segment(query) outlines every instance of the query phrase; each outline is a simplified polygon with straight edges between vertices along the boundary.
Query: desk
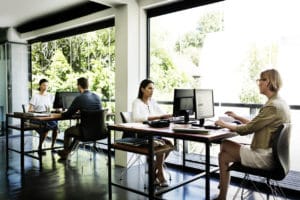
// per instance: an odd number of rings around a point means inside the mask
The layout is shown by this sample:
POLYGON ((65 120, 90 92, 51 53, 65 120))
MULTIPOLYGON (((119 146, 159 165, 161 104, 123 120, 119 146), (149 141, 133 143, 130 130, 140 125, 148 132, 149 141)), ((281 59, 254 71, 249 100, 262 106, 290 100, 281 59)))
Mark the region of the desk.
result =
MULTIPOLYGON (((34 127, 28 126, 25 122, 28 120, 44 121, 44 122, 56 120, 56 121, 63 120, 77 119, 80 116, 73 118, 64 118, 59 114, 55 113, 50 116, 46 117, 31 117, 23 115, 18 114, 18 115, 11 113, 7 114, 6 115, 6 160, 7 168, 8 170, 9 162, 9 151, 13 151, 21 154, 20 157, 21 173, 24 173, 24 159, 25 155, 35 159, 39 159, 41 163, 41 157, 39 157, 31 155, 31 153, 37 152, 37 150, 28 151, 24 151, 24 132, 30 130, 34 130, 34 127), (9 142, 8 129, 20 130, 20 150, 14 149, 9 147, 9 142), (20 120, 20 124, 17 125, 9 124, 9 118, 13 118, 18 119, 20 120)), ((51 149, 52 148, 48 148, 47 150, 51 149)), ((61 147, 57 147, 55 148, 59 148, 61 147)))
MULTIPOLYGON (((108 169, 109 195, 109 199, 112 199, 112 186, 114 186, 129 190, 136 193, 147 196, 151 199, 160 198, 156 195, 160 195, 164 193, 196 180, 204 176, 206 177, 205 183, 206 199, 210 199, 210 173, 218 170, 218 168, 211 170, 210 167, 210 144, 215 143, 220 143, 224 139, 232 137, 237 135, 236 133, 223 129, 217 130, 213 130, 208 134, 200 134, 179 132, 175 132, 172 130, 172 126, 165 128, 152 128, 147 125, 135 123, 129 123, 125 124, 108 125, 108 129, 108 169), (128 148, 120 148, 120 145, 114 145, 111 141, 111 134, 112 130, 118 131, 122 131, 131 132, 138 134, 142 134, 149 138, 149 142, 147 154, 149 162, 149 169, 153 169, 153 159, 154 155, 153 140, 153 136, 159 136, 172 138, 177 139, 188 140, 200 142, 205 144, 206 150, 205 160, 206 160, 205 168, 205 172, 199 174, 192 178, 181 183, 179 183, 171 187, 168 187, 157 192, 155 192, 155 189, 152 183, 154 182, 154 174, 153 170, 149 170, 148 187, 148 194, 131 188, 126 188, 125 186, 112 182, 111 163, 111 149, 113 148, 123 150, 128 150, 128 148)), ((140 152, 137 149, 131 148, 131 152, 144 154, 140 152)))

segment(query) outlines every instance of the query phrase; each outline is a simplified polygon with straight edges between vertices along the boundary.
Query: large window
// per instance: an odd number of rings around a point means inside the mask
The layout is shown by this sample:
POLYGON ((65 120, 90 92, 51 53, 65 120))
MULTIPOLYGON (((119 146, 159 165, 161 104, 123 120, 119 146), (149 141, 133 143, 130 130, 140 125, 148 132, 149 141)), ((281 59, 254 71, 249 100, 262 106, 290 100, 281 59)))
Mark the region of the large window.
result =
MULTIPOLYGON (((298 55, 300 48, 300 30, 296 24, 300 14, 297 10, 297 1, 290 1, 252 0, 228 0, 217 3, 162 14, 150 18, 150 78, 154 80, 156 88, 156 99, 163 101, 172 101, 174 88, 210 88, 214 90, 215 102, 262 104, 267 100, 260 95, 255 81, 262 70, 272 67, 278 69, 282 75, 284 85, 280 93, 290 105, 299 105, 300 97, 296 92, 300 81, 296 72, 300 59, 298 55)), ((300 171, 300 161, 295 152, 299 152, 299 148, 296 142, 300 139, 297 133, 300 127, 293 123, 293 128, 291 142, 292 161, 291 165, 292 169, 300 171)), ((296 122, 300 120, 300 110, 292 110, 292 121, 296 122)), ((216 116, 223 115, 225 108, 218 107, 216 116)), ((250 114, 244 111, 245 116, 250 114)))
POLYGON ((91 90, 99 95, 103 101, 104 107, 109 108, 112 113, 114 110, 114 104, 108 101, 114 99, 115 87, 114 79, 115 65, 115 40, 114 27, 108 28, 59 39, 46 42, 37 42, 32 45, 32 77, 33 93, 38 87, 38 83, 41 78, 46 78, 49 80, 50 92, 54 93, 57 91, 77 91, 77 78, 82 77, 87 77, 89 80, 91 90))

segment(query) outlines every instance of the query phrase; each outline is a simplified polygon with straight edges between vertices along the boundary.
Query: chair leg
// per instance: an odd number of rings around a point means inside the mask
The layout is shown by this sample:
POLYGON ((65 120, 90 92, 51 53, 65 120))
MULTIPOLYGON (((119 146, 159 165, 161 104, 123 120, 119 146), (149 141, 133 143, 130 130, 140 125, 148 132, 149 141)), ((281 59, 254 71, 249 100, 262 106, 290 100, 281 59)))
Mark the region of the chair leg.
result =
MULTIPOLYGON (((262 193, 256 185, 254 181, 251 179, 250 175, 246 173, 238 189, 233 198, 234 199, 236 199, 238 194, 241 189, 241 199, 248 199, 252 195, 254 191, 257 191, 258 193, 261 197, 261 199, 265 199, 264 198, 262 194, 262 193), (246 192, 246 182, 252 183, 251 184, 253 189, 248 188, 246 192)), ((266 183, 268 187, 272 187, 271 186, 268 182, 266 183)), ((268 197, 268 192, 267 195, 268 197)), ((272 189, 271 190, 272 192, 272 189)))
MULTIPOLYGON (((105 154, 103 150, 99 147, 98 149, 97 144, 98 143, 94 142, 92 147, 94 150, 94 152, 102 153, 104 156, 105 154)), ((108 166, 108 158, 105 156, 106 163, 108 166)))
POLYGON ((270 190, 274 200, 277 198, 275 197, 283 197, 281 198, 286 199, 286 196, 282 189, 279 185, 277 181, 273 181, 273 185, 270 181, 271 180, 267 180, 267 184, 270 190))
POLYGON ((120 176, 119 180, 123 180, 123 177, 126 172, 139 160, 140 160, 140 156, 138 154, 137 156, 133 154, 130 158, 128 162, 127 161, 127 165, 129 162, 130 164, 127 168, 122 171, 120 176))
POLYGON ((69 158, 73 156, 74 152, 77 152, 78 154, 79 142, 80 141, 74 140, 72 143, 72 148, 68 157, 69 158))

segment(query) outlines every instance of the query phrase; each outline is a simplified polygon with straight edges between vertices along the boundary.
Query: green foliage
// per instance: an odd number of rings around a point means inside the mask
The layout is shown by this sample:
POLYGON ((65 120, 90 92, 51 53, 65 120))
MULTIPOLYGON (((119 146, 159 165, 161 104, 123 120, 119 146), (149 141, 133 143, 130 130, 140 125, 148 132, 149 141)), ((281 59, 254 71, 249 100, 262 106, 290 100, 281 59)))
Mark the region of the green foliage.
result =
MULTIPOLYGON (((77 85, 76 85, 78 77, 86 77, 89 79, 90 89, 100 95, 102 99, 113 99, 115 87, 114 79, 115 65, 115 37, 114 28, 107 28, 96 31, 70 37, 42 43, 36 43, 32 45, 32 73, 33 87, 34 89, 38 87, 38 83, 41 78, 48 78, 50 85, 50 92, 54 93, 56 91, 77 91, 77 85)), ((114 105, 110 104, 109 109, 114 110, 114 105)))
POLYGON ((172 93, 174 88, 176 88, 180 87, 185 84, 188 80, 188 76, 184 73, 179 71, 177 67, 175 66, 170 58, 170 56, 162 49, 158 48, 151 50, 151 78, 154 82, 155 83, 155 87, 158 88, 159 95, 161 100, 165 98, 167 98, 165 94, 170 94, 172 93))
POLYGON ((186 33, 182 38, 177 40, 175 44, 175 51, 189 58, 195 66, 199 65, 199 50, 203 45, 207 34, 214 32, 218 32, 223 30, 224 18, 224 14, 221 12, 214 11, 216 12, 210 12, 205 14, 199 18, 198 23, 198 24, 195 30, 186 33))
POLYGON ((262 71, 263 67, 270 65, 275 66, 276 64, 276 59, 278 49, 276 45, 272 44, 269 46, 261 47, 257 47, 257 46, 253 44, 249 49, 249 53, 248 55, 245 59, 244 63, 242 63, 240 68, 243 72, 240 74, 244 74, 242 85, 242 88, 239 97, 241 102, 244 103, 263 103, 263 97, 259 94, 255 81, 260 75, 261 70, 262 71))
POLYGON ((215 12, 211 12, 207 13, 200 18, 198 24, 197 31, 198 29, 199 33, 204 34, 215 32, 223 31, 224 27, 224 13, 219 11, 213 11, 215 12))
POLYGON ((211 12, 209 13, 204 14, 206 15, 201 16, 198 22, 198 25, 194 31, 188 32, 184 35, 182 39, 177 41, 175 46, 175 50, 179 52, 185 52, 183 51, 187 48, 195 47, 193 48, 201 48, 203 45, 206 35, 206 34, 214 32, 218 32, 223 30, 224 18, 224 14, 221 12, 211 12))

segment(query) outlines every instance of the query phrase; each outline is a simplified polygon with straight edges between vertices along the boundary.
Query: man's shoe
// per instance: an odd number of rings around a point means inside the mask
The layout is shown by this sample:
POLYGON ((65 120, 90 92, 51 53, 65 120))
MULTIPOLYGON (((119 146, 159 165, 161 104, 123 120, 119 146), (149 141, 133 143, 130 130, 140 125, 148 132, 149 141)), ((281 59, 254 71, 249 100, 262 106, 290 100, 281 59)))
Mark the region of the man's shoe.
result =
POLYGON ((64 150, 61 150, 57 151, 58 154, 59 155, 61 160, 66 160, 68 156, 68 152, 67 152, 64 150))

